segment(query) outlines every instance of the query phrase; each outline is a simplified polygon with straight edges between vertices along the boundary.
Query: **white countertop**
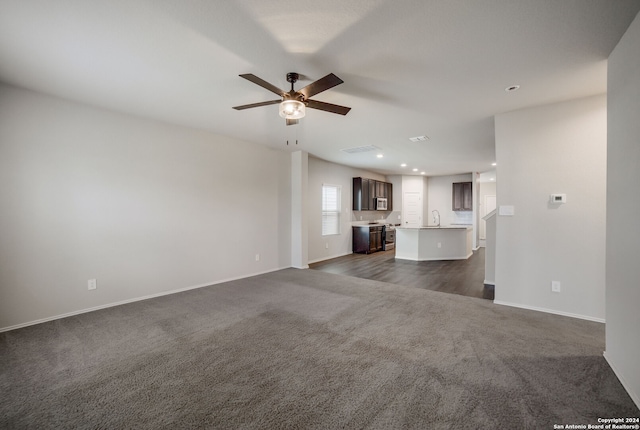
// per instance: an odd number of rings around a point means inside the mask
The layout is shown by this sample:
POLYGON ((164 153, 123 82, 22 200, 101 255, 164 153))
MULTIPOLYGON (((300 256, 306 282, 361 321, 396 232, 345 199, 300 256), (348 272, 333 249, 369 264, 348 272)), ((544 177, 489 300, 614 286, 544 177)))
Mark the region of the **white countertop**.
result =
POLYGON ((472 226, 470 225, 446 225, 442 226, 432 226, 410 227, 395 227, 398 229, 416 230, 427 229, 463 229, 467 230, 472 228, 472 226))
POLYGON ((380 222, 382 223, 370 223, 354 222, 350 225, 353 227, 370 227, 385 226, 390 227, 399 228, 399 226, 392 225, 388 223, 380 222))

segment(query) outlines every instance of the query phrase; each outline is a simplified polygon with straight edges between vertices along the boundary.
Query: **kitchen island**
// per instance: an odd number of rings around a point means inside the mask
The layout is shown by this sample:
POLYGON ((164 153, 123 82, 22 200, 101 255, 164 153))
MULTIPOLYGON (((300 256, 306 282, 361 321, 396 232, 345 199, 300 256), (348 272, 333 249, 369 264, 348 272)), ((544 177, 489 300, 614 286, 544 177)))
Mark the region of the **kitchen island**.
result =
POLYGON ((396 259, 401 259, 419 261, 444 260, 455 260, 468 259, 472 254, 472 227, 467 225, 449 225, 451 226, 408 228, 396 227, 396 259))

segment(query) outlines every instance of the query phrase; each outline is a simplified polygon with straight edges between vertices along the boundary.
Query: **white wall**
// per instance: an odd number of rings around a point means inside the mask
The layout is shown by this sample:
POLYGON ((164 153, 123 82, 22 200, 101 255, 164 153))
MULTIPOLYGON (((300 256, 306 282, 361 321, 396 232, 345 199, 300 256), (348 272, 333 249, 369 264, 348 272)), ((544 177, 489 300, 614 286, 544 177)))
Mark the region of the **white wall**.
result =
POLYGON ((363 211, 352 211, 352 177, 359 177, 369 178, 385 182, 385 177, 379 174, 329 162, 309 156, 308 169, 308 245, 308 253, 309 263, 311 263, 352 253, 352 222, 359 221, 362 215, 364 221, 376 219, 383 222, 389 212, 363 211), (322 184, 339 185, 341 188, 341 233, 338 235, 322 236, 322 184))
MULTIPOLYGON (((472 173, 465 174, 441 176, 429 177, 428 188, 428 212, 425 220, 428 220, 429 225, 433 224, 432 213, 433 210, 438 210, 441 216, 441 225, 460 224, 473 224, 473 211, 452 211, 452 205, 453 183, 458 182, 471 182, 472 180, 472 173)), ((476 183, 472 182, 474 200, 476 200, 476 183)))
POLYGON ((497 188, 497 205, 514 205, 515 216, 498 216, 496 243, 496 277, 495 302, 602 321, 605 317, 605 270, 606 178, 606 96, 601 95, 566 102, 525 109, 495 116, 496 151, 500 184, 497 188), (567 193, 567 203, 559 206, 548 204, 551 193, 567 193), (561 281, 562 293, 551 293, 551 280, 561 281))
POLYGON ((608 59, 608 106, 607 199, 606 292, 606 358, 635 402, 640 408, 640 373, 638 363, 640 355, 640 336, 638 332, 640 325, 640 267, 638 263, 640 232, 635 216, 640 213, 640 193, 638 189, 638 171, 640 165, 640 51, 640 14, 635 19, 608 59))
POLYGON ((291 191, 289 154, 195 130, 114 113, 0 84, 0 329, 119 302, 268 271, 290 266, 291 191), (98 290, 87 291, 87 281, 91 278, 97 278, 98 290))

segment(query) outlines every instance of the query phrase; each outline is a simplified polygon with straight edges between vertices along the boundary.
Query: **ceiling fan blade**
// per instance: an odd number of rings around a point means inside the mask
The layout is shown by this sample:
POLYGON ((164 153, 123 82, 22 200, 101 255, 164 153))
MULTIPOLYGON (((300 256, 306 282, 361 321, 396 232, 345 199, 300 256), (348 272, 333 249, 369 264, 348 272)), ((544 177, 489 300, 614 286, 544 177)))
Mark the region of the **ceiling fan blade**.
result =
POLYGON ((329 89, 340 84, 345 82, 332 73, 330 73, 324 77, 310 84, 298 91, 298 92, 303 94, 305 97, 307 99, 319 93, 329 89))
POLYGON ((312 100, 306 100, 307 106, 309 108, 311 108, 325 111, 342 115, 346 115, 352 108, 348 107, 318 101, 312 100))
POLYGON ((287 126, 294 125, 298 124, 299 120, 297 119, 286 119, 286 124, 287 126))
POLYGON ((262 102, 244 105, 238 106, 233 107, 233 109, 240 110, 257 107, 275 104, 281 103, 283 101, 281 100, 272 100, 270 101, 262 102))
POLYGON ((286 92, 264 80, 252 74, 241 74, 239 76, 252 82, 282 97, 286 92))

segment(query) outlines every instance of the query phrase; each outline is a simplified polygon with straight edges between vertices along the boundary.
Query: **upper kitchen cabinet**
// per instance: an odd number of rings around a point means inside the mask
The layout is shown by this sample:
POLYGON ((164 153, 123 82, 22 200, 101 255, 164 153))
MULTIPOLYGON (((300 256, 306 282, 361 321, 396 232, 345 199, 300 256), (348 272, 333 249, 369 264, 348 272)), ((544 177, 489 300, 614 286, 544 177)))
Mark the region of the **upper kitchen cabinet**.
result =
POLYGON ((371 179, 364 179, 364 181, 368 181, 369 188, 368 203, 362 202, 363 206, 368 207, 368 209, 362 209, 365 210, 376 210, 376 198, 378 197, 377 193, 378 189, 377 184, 378 181, 371 179))
POLYGON ((353 178, 353 210, 361 211, 365 211, 369 210, 370 200, 370 180, 362 178, 353 178))
POLYGON ((452 202, 452 211, 473 211, 472 202, 472 182, 459 182, 457 183, 453 183, 452 202))
POLYGON ((385 185, 385 195, 387 199, 388 210, 390 211, 394 210, 392 209, 393 197, 393 185, 390 183, 384 183, 385 185))
POLYGON ((358 211, 371 211, 376 210, 376 198, 387 198, 387 210, 392 211, 392 184, 377 180, 358 177, 354 177, 353 180, 353 210, 358 211))

